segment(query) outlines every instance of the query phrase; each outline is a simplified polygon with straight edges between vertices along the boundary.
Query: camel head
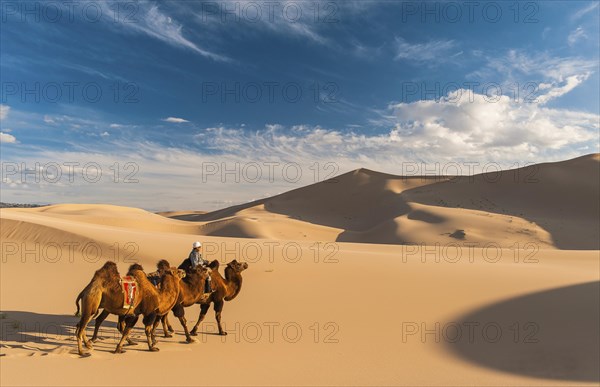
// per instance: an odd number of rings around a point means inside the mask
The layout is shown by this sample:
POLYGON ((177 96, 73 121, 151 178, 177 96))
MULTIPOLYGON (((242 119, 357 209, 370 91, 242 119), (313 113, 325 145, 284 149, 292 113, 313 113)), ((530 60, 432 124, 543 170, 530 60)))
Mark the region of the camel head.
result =
POLYGON ((248 268, 248 264, 245 262, 238 262, 237 260, 233 260, 227 264, 227 268, 230 268, 237 273, 239 273, 248 268))
POLYGON ((235 298, 238 294, 241 289, 242 283, 242 279, 241 272, 248 268, 248 264, 245 262, 238 262, 237 260, 233 260, 226 265, 225 272, 225 278, 228 282, 231 281, 232 283, 233 292, 229 293, 229 292, 225 295, 224 300, 229 301, 235 298))
POLYGON ((164 260, 160 260, 157 264, 157 270, 160 274, 161 273, 171 268, 171 266, 169 262, 167 260, 163 259, 164 260))
POLYGON ((128 271, 129 273, 133 273, 135 271, 142 271, 144 270, 142 266, 139 264, 135 263, 130 266, 128 271))

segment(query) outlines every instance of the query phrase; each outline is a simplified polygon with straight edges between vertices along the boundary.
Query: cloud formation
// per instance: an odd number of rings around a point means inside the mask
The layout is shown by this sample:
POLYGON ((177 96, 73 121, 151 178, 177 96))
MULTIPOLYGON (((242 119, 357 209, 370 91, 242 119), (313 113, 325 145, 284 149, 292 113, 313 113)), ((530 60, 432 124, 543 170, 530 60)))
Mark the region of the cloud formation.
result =
POLYGON ((597 1, 592 1, 590 4, 583 7, 579 9, 571 15, 571 20, 573 21, 581 19, 582 17, 598 8, 599 4, 597 1))
POLYGON ((457 48, 457 44, 452 40, 432 40, 425 43, 410 43, 400 37, 396 39, 396 53, 395 60, 401 60, 412 61, 421 63, 428 62, 428 64, 433 64, 447 61, 454 56, 462 54, 457 48))
POLYGON ((10 110, 10 107, 7 105, 0 104, 0 121, 5 119, 7 117, 10 110))
MULTIPOLYGON (((176 47, 185 48, 210 59, 217 61, 230 61, 231 59, 227 57, 213 52, 201 47, 184 36, 183 31, 183 25, 159 9, 158 5, 145 1, 136 3, 134 20, 128 20, 124 17, 110 18, 109 20, 113 25, 116 21, 119 26, 128 30, 144 34, 176 47)), ((101 2, 100 4, 105 8, 105 15, 111 15, 114 13, 108 8, 110 4, 101 2)))
POLYGON ((519 76, 528 75, 541 75, 552 81, 564 82, 570 76, 586 74, 591 73, 598 68, 598 60, 593 60, 585 59, 578 57, 565 57, 553 56, 546 52, 529 53, 522 50, 511 49, 504 55, 486 57, 487 61, 485 69, 492 70, 502 75, 510 81, 519 76))
MULTIPOLYGON (((460 155, 478 158, 489 156, 498 159, 505 159, 518 155, 522 158, 537 158, 544 155, 547 150, 557 150, 569 146, 577 146, 596 139, 599 128, 597 115, 587 113, 547 108, 541 103, 526 103, 512 99, 507 96, 487 96, 465 89, 451 92, 439 101, 419 101, 411 103, 402 103, 392 106, 399 122, 391 135, 407 147, 420 154, 432 157, 436 154, 443 156, 460 155)), ((546 101, 552 99, 545 94, 546 101)), ((556 92, 553 88, 549 93, 556 92)))
POLYGON ((579 40, 587 38, 587 36, 585 33, 584 29, 582 27, 578 27, 570 33, 567 39, 568 40, 568 44, 571 46, 575 45, 579 40))
POLYGON ((200 26, 204 28, 242 31, 245 35, 250 30, 260 29, 287 36, 306 39, 312 42, 324 45, 331 45, 332 41, 328 39, 318 32, 318 25, 321 23, 314 20, 320 18, 329 23, 335 19, 339 10, 337 4, 332 2, 326 3, 320 3, 304 1, 285 0, 274 2, 221 2, 201 3, 194 11, 200 26))
POLYGON ((164 119, 161 121, 172 123, 186 123, 191 122, 182 118, 174 117, 168 117, 164 119))
POLYGON ((17 142, 16 138, 12 135, 8 134, 9 133, 0 132, 0 143, 15 143, 17 142))

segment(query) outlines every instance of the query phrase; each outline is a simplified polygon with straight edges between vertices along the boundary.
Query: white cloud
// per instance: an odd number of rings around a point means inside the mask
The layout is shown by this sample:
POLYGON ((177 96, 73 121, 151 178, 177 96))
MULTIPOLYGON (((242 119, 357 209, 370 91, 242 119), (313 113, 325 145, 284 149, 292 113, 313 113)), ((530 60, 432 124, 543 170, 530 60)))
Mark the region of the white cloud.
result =
POLYGON ((162 119, 162 121, 172 123, 186 123, 191 122, 182 118, 174 117, 167 117, 169 118, 162 119))
POLYGON ((108 137, 111 135, 107 132, 105 131, 101 133, 100 136, 103 137, 108 137))
MULTIPOLYGON (((316 27, 321 23, 315 23, 315 3, 304 1, 285 0, 276 2, 249 2, 247 6, 244 2, 216 2, 197 13, 197 20, 199 25, 204 28, 208 27, 214 29, 225 29, 231 33, 234 29, 236 33, 241 31, 246 37, 249 29, 258 29, 269 30, 278 34, 284 34, 295 37, 304 38, 323 45, 330 45, 334 43, 319 33, 316 27)), ((336 20, 338 8, 336 4, 319 4, 319 16, 323 22, 336 20)))
POLYGON ((9 133, 0 132, 0 143, 15 143, 17 142, 16 138, 12 135, 8 134, 9 133))
POLYGON ((497 160, 505 158, 507 152, 518 157, 532 157, 538 159, 546 150, 566 154, 571 147, 580 146, 597 151, 598 132, 600 116, 588 113, 544 107, 548 102, 568 93, 587 80, 598 66, 597 61, 573 57, 554 57, 546 53, 527 53, 517 50, 509 50, 505 56, 485 57, 487 64, 479 74, 488 79, 494 76, 505 78, 504 84, 509 85, 513 82, 533 77, 543 79, 532 95, 512 97, 507 95, 487 96, 468 90, 460 90, 449 93, 439 101, 423 100, 410 103, 401 103, 392 106, 398 122, 391 135, 423 157, 448 154, 471 156, 475 158, 492 157, 497 160))
POLYGON ((591 73, 587 73, 585 74, 568 76, 563 83, 545 84, 540 84, 539 87, 540 90, 549 90, 544 94, 540 95, 536 97, 537 102, 542 104, 546 103, 551 100, 559 97, 566 94, 575 88, 588 79, 591 73))
MULTIPOLYGON (((173 46, 186 48, 201 55, 217 61, 231 61, 226 56, 220 55, 205 49, 185 37, 182 32, 183 26, 171 17, 162 12, 156 5, 144 1, 136 3, 136 13, 132 18, 135 20, 130 20, 126 17, 111 18, 110 23, 118 22, 120 26, 138 32, 143 33, 173 46)), ((99 3, 106 8, 106 15, 113 15, 114 11, 108 8, 109 3, 99 3)))
POLYGON ((570 33, 567 40, 569 45, 572 46, 579 40, 586 38, 587 38, 587 34, 586 36, 584 29, 582 27, 578 27, 570 33))
POLYGON ((51 117, 47 115, 45 115, 43 119, 44 122, 48 124, 54 124, 56 121, 51 117))
POLYGON ((428 62, 429 65, 433 65, 448 61, 448 60, 454 56, 462 54, 462 52, 457 50, 456 43, 452 40, 434 40, 424 43, 418 43, 412 44, 401 38, 396 38, 396 46, 397 52, 395 58, 397 60, 403 60, 419 62, 428 62))
POLYGON ((542 39, 546 39, 551 30, 551 28, 549 27, 545 27, 542 32, 542 39))
POLYGON ((571 20, 574 21, 579 19, 586 15, 588 13, 594 10, 598 7, 599 3, 596 1, 592 1, 590 4, 578 10, 571 15, 571 20))
POLYGON ((0 104, 0 120, 4 120, 7 117, 10 110, 10 107, 7 105, 0 104))
POLYGON ((483 79, 488 79, 496 77, 502 77, 506 84, 515 83, 522 83, 534 80, 539 80, 540 76, 543 77, 542 82, 549 83, 554 87, 563 87, 570 81, 572 85, 575 80, 583 81, 588 78, 598 67, 598 61, 585 59, 578 57, 558 57, 549 55, 547 52, 541 53, 528 53, 518 50, 509 50, 505 55, 485 58, 487 62, 484 68, 470 75, 476 75, 483 79))
POLYGON ((113 123, 109 125, 109 127, 114 129, 118 129, 123 127, 123 125, 114 123, 113 123))
POLYGON ((328 40, 314 30, 312 27, 305 23, 279 23, 280 27, 282 25, 286 26, 288 31, 292 34, 295 34, 304 37, 308 38, 318 43, 323 44, 327 44, 328 40))
POLYGON ((545 150, 558 150, 567 147, 597 140, 597 132, 600 128, 598 122, 600 116, 593 114, 546 108, 540 103, 522 103, 507 96, 489 97, 465 89, 450 93, 439 101, 419 101, 411 103, 402 103, 392 106, 399 122, 391 135, 419 154, 430 158, 457 155, 479 158, 492 157, 496 159, 506 159, 511 157, 536 158, 542 155, 545 150))

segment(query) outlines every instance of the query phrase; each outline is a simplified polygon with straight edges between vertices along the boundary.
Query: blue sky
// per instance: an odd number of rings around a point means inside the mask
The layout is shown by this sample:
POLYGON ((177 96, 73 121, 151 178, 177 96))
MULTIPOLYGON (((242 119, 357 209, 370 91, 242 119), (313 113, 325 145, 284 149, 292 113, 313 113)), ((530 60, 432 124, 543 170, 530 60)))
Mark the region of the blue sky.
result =
POLYGON ((408 163, 493 163, 505 167, 533 162, 564 159, 599 151, 599 2, 591 2, 413 2, 371 1, 352 2, 276 1, 272 2, 134 1, 17 2, 3 1, 1 26, 2 128, 2 200, 24 202, 106 202, 154 209, 185 208, 210 209, 271 195, 360 167, 401 174, 408 163), (104 173, 94 184, 81 177, 80 168, 90 162, 104 173), (61 165, 61 177, 54 182, 51 162, 61 165), (39 182, 23 171, 44 171, 39 182), (129 172, 136 178, 130 184, 118 182, 129 172), (289 164, 302 175, 298 180, 289 176, 289 164), (72 180, 64 163, 75 163, 72 180), (249 173, 257 168, 259 176, 255 180, 249 173), (238 177, 222 172, 237 169, 238 177))

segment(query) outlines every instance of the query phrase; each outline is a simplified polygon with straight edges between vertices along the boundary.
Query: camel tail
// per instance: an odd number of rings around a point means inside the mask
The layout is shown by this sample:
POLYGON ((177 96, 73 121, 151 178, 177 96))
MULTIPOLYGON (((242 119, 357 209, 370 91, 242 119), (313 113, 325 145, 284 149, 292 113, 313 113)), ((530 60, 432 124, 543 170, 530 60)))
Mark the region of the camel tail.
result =
POLYGON ((81 315, 80 312, 80 308, 79 301, 82 297, 82 294, 83 292, 84 291, 80 292, 75 302, 77 309, 74 315, 74 316, 79 317, 81 315))

